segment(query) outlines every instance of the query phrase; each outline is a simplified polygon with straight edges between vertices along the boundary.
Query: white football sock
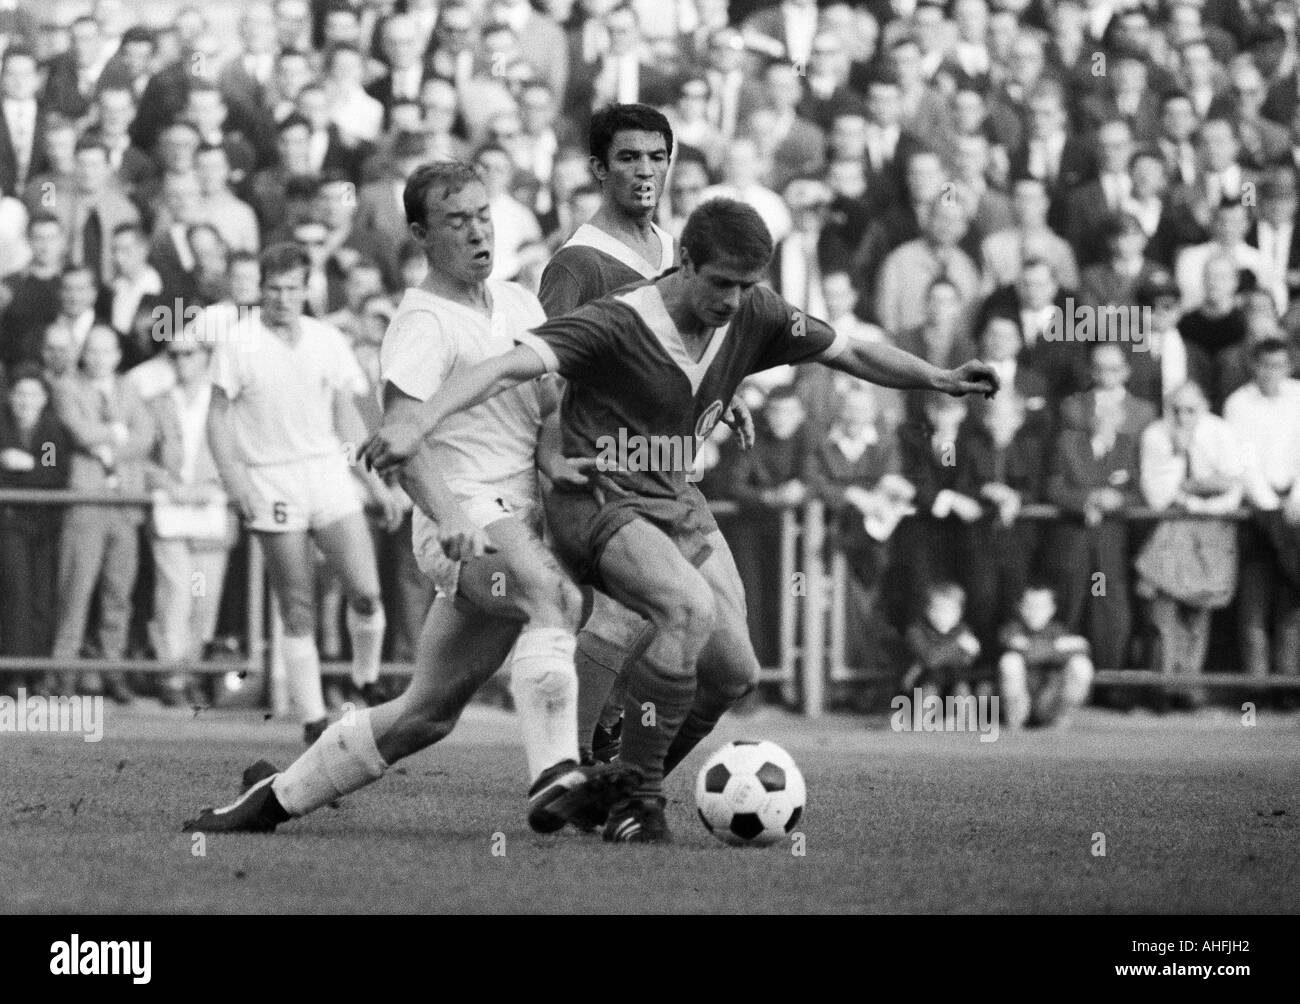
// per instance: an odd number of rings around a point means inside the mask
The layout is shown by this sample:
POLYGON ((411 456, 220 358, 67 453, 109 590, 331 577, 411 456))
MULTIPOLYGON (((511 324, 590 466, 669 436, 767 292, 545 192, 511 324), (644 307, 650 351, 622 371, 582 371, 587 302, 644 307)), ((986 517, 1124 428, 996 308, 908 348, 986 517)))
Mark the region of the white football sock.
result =
POLYGON ((307 636, 284 636, 282 646, 290 697, 294 708, 303 723, 318 721, 327 715, 321 684, 320 663, 318 651, 314 638, 307 636))
POLYGON ((572 633, 560 628, 525 628, 517 640, 510 663, 511 679, 510 687, 519 717, 528 765, 530 784, 546 769, 563 760, 578 760, 576 703, 577 699, 577 677, 574 665, 576 639, 572 633))
POLYGON ((352 654, 351 674, 353 683, 358 687, 377 682, 380 674, 380 661, 386 625, 386 620, 383 606, 377 606, 371 614, 361 614, 350 606, 346 610, 346 625, 351 640, 352 654))
POLYGON ((388 766, 377 749, 370 719, 370 708, 348 714, 329 726, 304 754, 272 782, 272 788, 282 807, 293 816, 302 816, 382 777, 388 766))

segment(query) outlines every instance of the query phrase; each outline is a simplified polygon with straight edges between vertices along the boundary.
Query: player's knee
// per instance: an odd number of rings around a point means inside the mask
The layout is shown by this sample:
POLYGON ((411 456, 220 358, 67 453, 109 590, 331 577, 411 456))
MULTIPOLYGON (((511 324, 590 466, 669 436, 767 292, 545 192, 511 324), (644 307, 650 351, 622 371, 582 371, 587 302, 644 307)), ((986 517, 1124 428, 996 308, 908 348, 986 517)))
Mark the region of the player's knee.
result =
POLYGON ((697 577, 698 581, 685 583, 659 610, 655 619, 656 628, 668 631, 681 637, 697 641, 701 644, 713 630, 717 614, 715 601, 712 591, 705 582, 697 577))
POLYGON ((294 597, 280 603, 280 610, 285 633, 292 637, 315 637, 315 609, 310 600, 304 597, 294 597))
POLYGON ((576 634, 580 625, 583 605, 581 593, 577 586, 563 576, 557 574, 522 577, 517 581, 521 593, 516 599, 517 604, 528 617, 532 624, 562 628, 576 634))

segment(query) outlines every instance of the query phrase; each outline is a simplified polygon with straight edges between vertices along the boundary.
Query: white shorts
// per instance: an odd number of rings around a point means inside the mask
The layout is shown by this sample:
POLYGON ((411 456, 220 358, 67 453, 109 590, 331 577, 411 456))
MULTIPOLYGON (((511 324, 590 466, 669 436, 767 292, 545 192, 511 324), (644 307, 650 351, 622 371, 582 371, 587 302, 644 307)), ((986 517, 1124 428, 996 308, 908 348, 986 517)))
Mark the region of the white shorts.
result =
POLYGON ((261 532, 301 532, 323 528, 345 517, 361 512, 363 508, 354 478, 344 455, 340 453, 280 464, 249 466, 248 471, 255 497, 255 514, 249 529, 261 532))
MULTIPOLYGON (((438 536, 437 524, 417 510, 413 526, 412 544, 418 568, 436 584, 438 594, 454 598, 458 587, 461 564, 448 558, 443 551, 438 536)), ((523 500, 486 492, 459 501, 463 511, 475 525, 485 529, 494 522, 509 517, 519 520, 541 537, 542 512, 539 504, 533 500, 523 500)))

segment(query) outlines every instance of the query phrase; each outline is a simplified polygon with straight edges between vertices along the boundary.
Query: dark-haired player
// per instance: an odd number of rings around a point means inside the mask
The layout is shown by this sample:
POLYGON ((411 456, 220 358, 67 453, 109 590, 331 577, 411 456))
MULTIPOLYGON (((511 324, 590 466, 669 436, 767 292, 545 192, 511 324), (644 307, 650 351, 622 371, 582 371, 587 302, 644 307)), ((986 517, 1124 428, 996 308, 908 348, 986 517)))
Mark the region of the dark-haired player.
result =
POLYGON ((760 285, 772 253, 772 238, 757 213, 748 205, 722 199, 702 204, 690 215, 682 234, 679 269, 624 293, 606 297, 515 337, 520 347, 472 368, 400 422, 390 422, 367 443, 363 456, 383 472, 400 465, 418 452, 422 439, 451 415, 550 372, 569 380, 561 409, 566 456, 606 457, 613 442, 646 446, 635 463, 630 453, 615 464, 598 463, 590 486, 551 492, 546 510, 557 552, 578 575, 649 620, 655 630, 643 656, 627 672, 627 706, 638 711, 625 719, 620 761, 642 775, 637 791, 612 807, 603 834, 608 841, 667 841, 662 778, 710 731, 727 708, 756 685, 759 667, 747 630, 743 589, 726 542, 705 520, 687 486, 695 447, 706 439, 743 377, 775 366, 817 361, 877 384, 960 394, 997 391, 997 375, 980 361, 945 371, 890 345, 851 342, 760 285))
MULTIPOLYGON (((601 188, 601 208, 552 257, 541 277, 539 297, 549 319, 561 316, 626 286, 653 279, 673 267, 676 257, 674 238, 654 222, 673 150, 673 134, 667 118, 657 109, 643 104, 610 104, 593 114, 589 129, 590 167, 601 188)), ((577 668, 579 681, 578 734, 584 756, 606 761, 618 752, 622 701, 614 686, 628 663, 649 642, 649 629, 644 619, 596 591, 591 616, 578 637, 577 668)), ((752 437, 752 421, 738 399, 724 420, 742 426, 742 438, 752 437)), ((558 441, 558 415, 546 433, 558 441)))
MULTIPOLYGON (((308 752, 285 771, 266 776, 231 806, 204 812, 186 827, 202 830, 267 831, 377 780, 397 760, 435 743, 450 733, 473 693, 510 657, 512 689, 520 719, 530 780, 528 822, 538 832, 557 831, 579 813, 604 818, 612 802, 630 791, 636 776, 620 765, 579 766, 576 721, 575 637, 582 606, 579 592, 541 541, 536 469, 540 424, 556 403, 552 380, 524 382, 448 421, 402 475, 402 485, 417 504, 412 538, 419 565, 440 587, 419 637, 411 686, 396 700, 351 715, 332 726, 308 752)), ((536 297, 518 284, 490 279, 494 235, 487 191, 472 167, 452 162, 421 166, 407 182, 403 198, 410 231, 425 251, 429 271, 420 286, 407 289, 383 339, 381 361, 386 421, 406 424, 441 387, 454 386, 478 364, 514 349, 514 335, 546 320, 536 297)), ((586 484, 585 474, 549 468, 554 483, 586 484)), ((275 768, 260 763, 250 770, 265 775, 275 768)))

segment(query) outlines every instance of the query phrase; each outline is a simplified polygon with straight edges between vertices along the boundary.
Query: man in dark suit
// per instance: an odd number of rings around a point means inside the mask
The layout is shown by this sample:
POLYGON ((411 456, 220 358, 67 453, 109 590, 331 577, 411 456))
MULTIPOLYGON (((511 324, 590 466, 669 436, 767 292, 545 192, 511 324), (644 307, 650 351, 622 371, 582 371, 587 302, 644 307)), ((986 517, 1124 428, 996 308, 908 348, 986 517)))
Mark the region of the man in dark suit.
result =
POLYGON ((10 368, 24 361, 33 362, 40 360, 42 338, 45 330, 58 317, 61 277, 65 262, 66 239, 58 218, 47 211, 31 215, 27 228, 27 240, 32 252, 32 260, 24 271, 7 279, 0 287, 0 364, 10 368))
POLYGON ((834 116, 849 110, 865 115, 864 102, 849 82, 852 64, 842 40, 833 33, 822 32, 814 37, 811 58, 807 72, 805 93, 798 108, 800 116, 825 130, 829 130, 834 116))
POLYGON ((991 400, 978 402, 962 427, 955 450, 957 473, 954 488, 959 498, 976 502, 970 513, 961 511, 967 503, 958 502, 952 509, 965 522, 964 583, 969 596, 968 617, 986 651, 992 651, 998 628, 1010 613, 1032 571, 1040 537, 1038 525, 1016 518, 1022 506, 1040 501, 1044 463, 1044 428, 1027 409, 1027 401, 1008 387, 991 400))
POLYGON ((1290 303, 1290 289, 1300 283, 1300 227, 1296 227, 1297 191, 1295 171, 1289 167, 1278 167, 1261 184, 1258 218, 1247 241, 1259 250, 1263 260, 1260 286, 1272 295, 1279 316, 1285 313, 1290 303))
POLYGON ((1040 259, 1031 259, 1024 264, 1020 278, 1016 283, 995 289, 980 306, 978 327, 983 328, 992 315, 1018 320, 1023 347, 1018 357, 1019 363, 1039 373, 1045 379, 1049 406, 1053 408, 1068 395, 1086 386, 1084 348, 1078 343, 1063 340, 1061 332, 1052 333, 1052 325, 1061 325, 1072 310, 1075 293, 1062 288, 1050 263, 1040 259))
POLYGON ((70 48, 50 59, 46 68, 45 99, 49 108, 74 121, 80 121, 90 113, 100 74, 107 60, 104 50, 105 42, 98 23, 94 17, 88 14, 75 19, 70 26, 70 48))
POLYGON ((157 172, 157 165, 149 154, 134 145, 130 137, 129 129, 136 112, 134 95, 126 86, 106 86, 102 84, 96 98, 96 110, 98 121, 98 135, 107 152, 110 166, 123 192, 128 195, 157 172))
POLYGON ((1080 102, 1081 119, 1086 128, 1097 129, 1105 123, 1117 119, 1124 121, 1130 128, 1132 136, 1140 143, 1154 143, 1159 135, 1161 108, 1159 95, 1155 88, 1148 88, 1148 69, 1145 53, 1128 46, 1120 46, 1110 56, 1104 90, 1083 96, 1080 102))
POLYGON ((797 109, 803 90, 797 71, 787 63, 771 63, 764 71, 766 107, 756 110, 754 116, 762 116, 763 128, 754 132, 763 149, 769 152, 770 171, 766 182, 773 190, 780 191, 796 177, 817 175, 824 169, 826 137, 819 127, 799 117, 797 109))
POLYGON ((1069 132, 1065 97, 1059 84, 1050 78, 1039 82, 1031 91, 1028 103, 1028 129, 1021 146, 1011 157, 1011 177, 1026 174, 1044 180, 1051 200, 1048 222, 1052 229, 1063 233, 1066 229, 1067 206, 1064 196, 1088 177, 1092 169, 1092 155, 1086 140, 1069 132))
POLYGON ((1098 172, 1096 177, 1066 194, 1067 235, 1078 256, 1078 264, 1085 267, 1105 260, 1108 253, 1106 227, 1112 216, 1122 210, 1132 191, 1132 180, 1129 174, 1129 163, 1133 152, 1132 133, 1126 121, 1117 117, 1104 123, 1096 129, 1095 140, 1098 151, 1098 172))
POLYGON ((1144 285, 1160 267, 1146 259, 1144 252, 1148 242, 1141 225, 1134 216, 1118 211, 1097 224, 1107 251, 1105 260, 1089 266, 1084 270, 1080 287, 1080 301, 1085 305, 1096 308, 1117 307, 1125 308, 1133 304, 1137 289, 1144 285))
POLYGON ((45 111, 38 97, 40 83, 36 58, 30 50, 15 46, 6 50, 0 72, 0 194, 11 196, 21 195, 28 180, 48 169, 45 153, 44 127, 45 111))
POLYGON ((421 87, 425 78, 422 46, 414 20, 407 15, 395 14, 386 19, 380 29, 386 72, 366 86, 366 92, 382 104, 385 112, 384 127, 388 128, 390 114, 394 103, 401 101, 418 101, 421 87))
POLYGON ((69 260, 75 264, 83 264, 92 270, 97 284, 105 283, 112 273, 110 241, 116 227, 122 224, 138 224, 141 216, 133 203, 116 185, 106 148, 97 136, 90 134, 79 140, 76 155, 76 185, 70 195, 56 202, 56 212, 69 238, 69 260))
POLYGON ((1091 411, 1086 428, 1064 428, 1051 453, 1045 499, 1061 508, 1063 517, 1049 527, 1044 555, 1057 585, 1061 619, 1069 629, 1087 634, 1094 658, 1101 667, 1126 668, 1131 619, 1128 577, 1128 528, 1125 519, 1115 517, 1127 506, 1138 502, 1138 442, 1121 428, 1125 420, 1123 408, 1107 403, 1091 411))
POLYGON ((903 114, 902 91, 897 77, 888 70, 880 70, 869 79, 866 91, 866 125, 863 137, 864 148, 862 154, 869 166, 874 188, 883 199, 897 199, 904 195, 906 185, 905 172, 912 154, 922 149, 924 145, 919 138, 904 129, 902 120, 903 114))
POLYGON ((1128 436, 1136 444, 1147 425, 1158 417, 1157 410, 1151 403, 1128 392, 1127 382, 1131 374, 1127 349, 1123 344, 1115 342, 1103 342, 1093 347, 1090 360, 1091 389, 1072 394, 1062 402, 1060 410, 1060 427, 1086 431, 1092 429, 1096 412, 1109 408, 1118 411, 1121 432, 1128 436))
POLYGON ((158 273, 162 283, 164 302, 173 302, 177 299, 188 300, 197 296, 196 260, 188 236, 189 227, 201 221, 203 206, 201 191, 198 180, 192 175, 173 174, 165 177, 162 189, 163 206, 169 222, 166 226, 155 231, 150 247, 148 260, 158 273))

